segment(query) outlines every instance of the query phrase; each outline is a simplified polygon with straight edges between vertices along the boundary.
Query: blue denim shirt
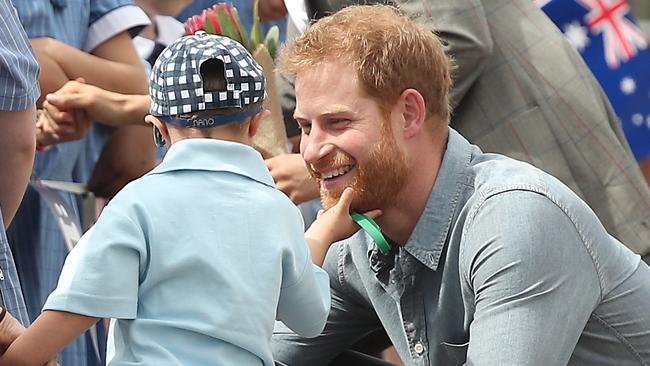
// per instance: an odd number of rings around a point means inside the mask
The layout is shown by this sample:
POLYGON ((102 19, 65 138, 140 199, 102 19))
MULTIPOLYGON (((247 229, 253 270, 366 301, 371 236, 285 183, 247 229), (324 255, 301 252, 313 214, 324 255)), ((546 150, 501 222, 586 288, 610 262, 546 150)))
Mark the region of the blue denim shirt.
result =
POLYGON ((332 308, 325 331, 316 339, 302 339, 279 327, 274 336, 274 355, 280 361, 293 365, 323 364, 373 330, 384 327, 406 365, 644 365, 650 362, 650 269, 633 253, 606 232, 590 208, 558 180, 527 164, 499 155, 483 153, 451 129, 447 147, 439 173, 423 213, 405 246, 396 248, 389 255, 381 256, 370 238, 363 231, 331 248, 325 263, 332 287, 332 308))

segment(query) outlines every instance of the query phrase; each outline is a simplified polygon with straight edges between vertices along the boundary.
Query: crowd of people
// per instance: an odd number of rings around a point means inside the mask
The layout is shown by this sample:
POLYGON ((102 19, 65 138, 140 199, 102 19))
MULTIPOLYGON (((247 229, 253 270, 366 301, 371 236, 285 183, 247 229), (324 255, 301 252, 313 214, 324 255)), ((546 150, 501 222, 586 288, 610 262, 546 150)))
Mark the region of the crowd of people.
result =
MULTIPOLYGON (((229 38, 200 32, 184 37, 182 21, 213 2, 184 0, 35 1, 0 0, 0 130, 1 161, 0 204, 3 221, 0 230, 0 365, 247 364, 464 365, 644 365, 650 363, 650 270, 643 259, 650 254, 650 188, 632 155, 611 104, 582 59, 540 9, 530 0, 435 0, 415 1, 259 0, 260 18, 286 25, 286 40, 276 65, 280 74, 262 68, 244 47, 229 38), (37 187, 39 181, 79 182, 107 204, 70 252, 55 209, 37 187), (250 145, 266 117, 267 79, 277 76, 291 153, 265 158, 250 145), (391 359, 380 352, 390 347, 396 352, 391 359)), ((78 222, 83 210, 77 194, 56 192, 78 222)))

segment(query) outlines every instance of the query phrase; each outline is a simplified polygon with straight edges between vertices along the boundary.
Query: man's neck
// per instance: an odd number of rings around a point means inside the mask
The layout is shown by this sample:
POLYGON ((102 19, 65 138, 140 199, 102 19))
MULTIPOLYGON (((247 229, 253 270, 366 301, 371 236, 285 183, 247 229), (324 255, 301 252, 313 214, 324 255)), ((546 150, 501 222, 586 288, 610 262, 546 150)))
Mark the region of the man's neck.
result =
POLYGON ((382 215, 376 220, 383 232, 390 238, 401 246, 405 245, 410 237, 425 208, 438 174, 446 146, 446 142, 443 146, 430 146, 411 154, 414 158, 410 165, 417 168, 410 171, 405 185, 396 196, 391 206, 382 209, 382 215))

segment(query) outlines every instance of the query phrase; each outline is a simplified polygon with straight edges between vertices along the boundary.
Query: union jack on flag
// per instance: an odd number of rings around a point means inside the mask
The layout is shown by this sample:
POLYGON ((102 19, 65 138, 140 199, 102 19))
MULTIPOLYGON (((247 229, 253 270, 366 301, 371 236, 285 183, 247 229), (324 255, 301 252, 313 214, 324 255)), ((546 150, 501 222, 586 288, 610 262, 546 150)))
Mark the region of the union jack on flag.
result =
POLYGON ((625 17, 629 12, 629 6, 625 0, 619 0, 611 2, 606 0, 578 0, 576 1, 589 11, 585 19, 587 25, 592 33, 597 34, 602 33, 603 36, 605 59, 609 67, 613 69, 618 68, 620 64, 619 60, 626 62, 635 56, 639 49, 645 49, 647 45, 645 38, 638 26, 630 20, 625 17))
POLYGON ((626 0, 535 0, 538 4, 564 34, 568 40, 580 53, 608 96, 620 120, 627 139, 637 160, 641 160, 650 156, 650 54, 645 36, 630 13, 630 9, 626 0))

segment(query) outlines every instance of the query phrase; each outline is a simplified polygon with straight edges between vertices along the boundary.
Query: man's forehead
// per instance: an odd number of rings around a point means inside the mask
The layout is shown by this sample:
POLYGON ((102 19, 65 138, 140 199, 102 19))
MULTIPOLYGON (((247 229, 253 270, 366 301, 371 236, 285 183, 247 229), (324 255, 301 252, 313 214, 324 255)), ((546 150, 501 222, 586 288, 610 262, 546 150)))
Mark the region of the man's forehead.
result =
POLYGON ((357 100, 361 97, 358 83, 351 67, 340 63, 330 62, 319 64, 313 67, 298 73, 295 80, 296 110, 294 114, 296 118, 317 113, 318 115, 342 113, 346 112, 353 111, 357 100))

